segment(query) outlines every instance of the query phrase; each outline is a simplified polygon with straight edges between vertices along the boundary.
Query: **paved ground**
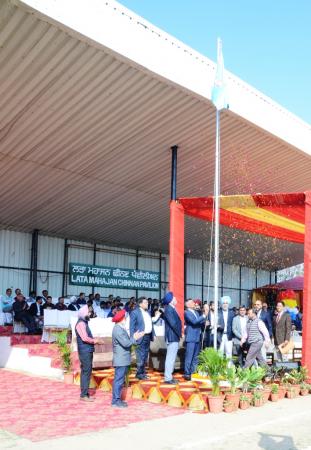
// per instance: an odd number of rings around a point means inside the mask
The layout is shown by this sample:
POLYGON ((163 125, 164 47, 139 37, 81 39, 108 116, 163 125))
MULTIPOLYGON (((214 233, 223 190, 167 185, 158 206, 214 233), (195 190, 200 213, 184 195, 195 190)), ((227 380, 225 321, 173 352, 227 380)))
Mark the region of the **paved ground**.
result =
MULTIPOLYGON (((289 400, 285 399, 275 404, 269 403, 260 408, 252 408, 248 410, 230 414, 223 413, 218 415, 206 414, 202 415, 191 413, 170 417, 132 424, 126 427, 95 432, 37 442, 32 442, 5 431, 0 431, 0 449, 37 450, 62 450, 66 448, 71 448, 75 450, 101 450, 105 449, 124 450, 144 449, 149 450, 248 450, 258 449, 273 450, 311 450, 311 396, 289 400)), ((53 417, 49 417, 52 422, 53 417)))

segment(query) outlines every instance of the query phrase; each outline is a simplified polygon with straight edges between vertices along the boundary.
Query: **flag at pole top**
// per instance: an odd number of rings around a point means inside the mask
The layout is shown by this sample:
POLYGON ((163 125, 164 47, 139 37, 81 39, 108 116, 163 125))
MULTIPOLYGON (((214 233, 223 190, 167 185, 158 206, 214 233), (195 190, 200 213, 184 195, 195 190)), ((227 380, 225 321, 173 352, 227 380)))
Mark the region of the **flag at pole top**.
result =
POLYGON ((216 74, 213 88, 212 89, 212 93, 211 97, 212 101, 217 109, 218 110, 228 107, 226 96, 226 87, 224 77, 224 62, 222 50, 222 42, 220 38, 218 38, 217 43, 217 63, 216 74))

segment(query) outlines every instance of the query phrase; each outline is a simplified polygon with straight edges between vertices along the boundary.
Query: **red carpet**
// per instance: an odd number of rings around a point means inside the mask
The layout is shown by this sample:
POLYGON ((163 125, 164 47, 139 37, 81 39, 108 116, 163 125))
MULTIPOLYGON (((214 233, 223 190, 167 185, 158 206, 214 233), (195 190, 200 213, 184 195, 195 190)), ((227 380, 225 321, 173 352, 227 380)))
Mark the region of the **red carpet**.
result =
POLYGON ((96 390, 95 402, 91 403, 81 402, 79 398, 79 387, 41 378, 28 376, 6 370, 0 369, 0 406, 1 428, 8 431, 33 441, 38 441, 65 436, 74 435, 110 428, 123 427, 131 423, 183 414, 185 410, 172 408, 165 405, 156 405, 148 402, 133 400, 129 401, 129 407, 125 409, 117 409, 110 406, 111 394, 96 390))

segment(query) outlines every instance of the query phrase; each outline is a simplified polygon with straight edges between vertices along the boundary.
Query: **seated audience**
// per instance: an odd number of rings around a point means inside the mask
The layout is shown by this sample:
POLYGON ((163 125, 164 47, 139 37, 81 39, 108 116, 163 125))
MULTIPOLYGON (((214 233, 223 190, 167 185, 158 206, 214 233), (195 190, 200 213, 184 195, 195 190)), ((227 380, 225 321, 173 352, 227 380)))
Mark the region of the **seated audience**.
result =
POLYGON ((14 317, 15 321, 19 321, 23 323, 28 330, 29 335, 30 334, 36 334, 37 331, 35 321, 32 315, 30 314, 28 305, 26 301, 25 302, 25 297, 21 294, 16 295, 16 299, 13 304, 14 317))
POLYGON ((51 296, 47 296, 46 302, 43 305, 43 310, 46 309, 55 309, 55 306, 52 301, 52 297, 51 296))
POLYGON ((77 298, 77 303, 79 306, 84 305, 86 305, 85 293, 83 292, 82 291, 79 295, 78 300, 77 298))
POLYGON ((1 309, 3 313, 11 313, 13 310, 13 305, 14 299, 12 295, 12 289, 7 287, 6 292, 2 297, 1 295, 1 309))
POLYGON ((56 309, 60 311, 62 311, 67 310, 67 306, 64 303, 64 297, 59 297, 58 299, 58 303, 56 303, 55 308, 56 309))
POLYGON ((68 310, 73 311, 78 311, 80 309, 80 305, 77 302, 77 298, 74 296, 72 296, 70 300, 71 300, 71 302, 68 307, 68 310))
POLYGON ((29 296, 27 300, 28 303, 34 303, 36 302, 36 298, 37 296, 35 291, 31 291, 29 294, 29 296))
POLYGON ((42 297, 44 301, 46 301, 49 294, 48 293, 48 289, 47 291, 46 289, 42 291, 42 297))
POLYGON ((43 300, 41 296, 37 296, 36 298, 36 302, 31 304, 29 308, 29 312, 34 318, 38 329, 43 327, 43 318, 44 312, 42 302, 43 304, 43 300))

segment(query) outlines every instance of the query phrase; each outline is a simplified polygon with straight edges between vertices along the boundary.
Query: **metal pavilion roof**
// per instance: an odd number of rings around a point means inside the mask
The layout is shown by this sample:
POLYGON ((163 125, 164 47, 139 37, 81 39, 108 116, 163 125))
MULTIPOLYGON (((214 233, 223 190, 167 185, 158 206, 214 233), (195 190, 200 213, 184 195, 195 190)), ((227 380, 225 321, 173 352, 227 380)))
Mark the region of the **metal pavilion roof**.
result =
MULTIPOLYGON (((1 226, 27 231, 37 228, 43 233, 124 246, 168 251, 171 146, 178 143, 178 196, 196 196, 212 194, 213 188, 215 113, 209 96, 215 68, 212 62, 114 2, 77 0, 71 1, 6 0, 0 3, 0 156, 1 226)), ((301 191, 311 188, 311 170, 310 157, 311 131, 309 126, 233 75, 227 74, 230 88, 230 110, 222 113, 222 193, 301 191)), ((272 264, 266 250, 271 247, 271 238, 262 238, 260 245, 263 250, 260 258, 249 258, 248 264, 259 267, 280 268, 302 261, 302 248, 296 244, 273 243, 277 250, 272 264)), ((253 236, 244 234, 231 236, 230 231, 225 231, 221 259, 231 263, 245 263, 245 251, 251 256, 256 242, 253 236), (227 250, 236 236, 241 246, 233 252, 227 250)), ((208 253, 209 226, 188 220, 187 245, 192 254, 208 253)))

